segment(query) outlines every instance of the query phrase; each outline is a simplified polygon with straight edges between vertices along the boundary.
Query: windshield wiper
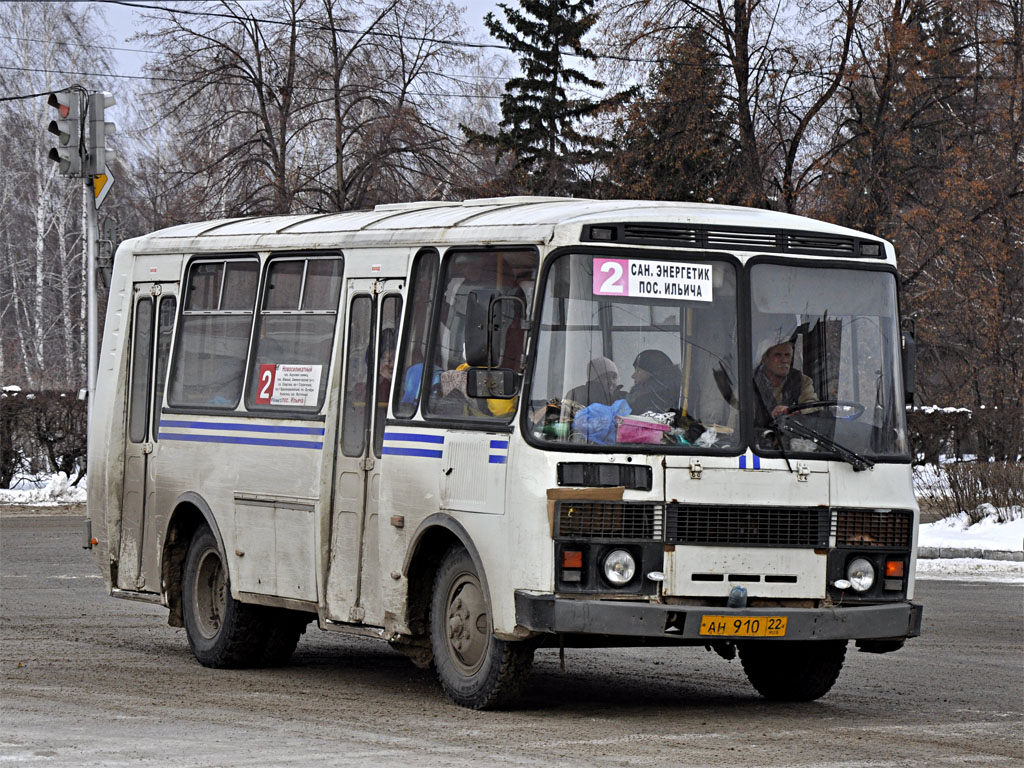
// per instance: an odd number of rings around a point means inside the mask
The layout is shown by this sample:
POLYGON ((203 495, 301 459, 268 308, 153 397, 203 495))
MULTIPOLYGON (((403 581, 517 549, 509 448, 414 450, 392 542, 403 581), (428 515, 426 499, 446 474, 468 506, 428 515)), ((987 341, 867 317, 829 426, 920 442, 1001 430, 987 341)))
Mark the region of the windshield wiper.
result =
POLYGON ((798 421, 790 421, 791 417, 785 414, 781 414, 773 421, 773 425, 779 429, 793 436, 808 439, 817 444, 836 453, 844 461, 850 464, 855 471, 862 471, 874 467, 874 462, 845 447, 828 437, 798 421))

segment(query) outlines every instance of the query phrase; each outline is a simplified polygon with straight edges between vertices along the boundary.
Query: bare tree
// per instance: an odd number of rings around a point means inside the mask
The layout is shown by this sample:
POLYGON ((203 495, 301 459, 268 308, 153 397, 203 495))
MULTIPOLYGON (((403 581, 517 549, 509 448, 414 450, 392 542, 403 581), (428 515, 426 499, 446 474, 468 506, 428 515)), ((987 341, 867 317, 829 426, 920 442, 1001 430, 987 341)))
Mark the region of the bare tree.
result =
POLYGON ((8 98, 0 104, 0 127, 11 150, 6 155, 9 189, 4 191, 3 225, 0 229, 0 342, 5 382, 38 387, 54 386, 67 387, 84 375, 83 331, 78 322, 84 287, 77 213, 81 202, 80 183, 58 175, 56 164, 46 159, 53 140, 45 129, 53 115, 46 103, 46 94, 71 85, 55 71, 102 71, 110 66, 109 58, 94 43, 102 37, 94 15, 74 3, 13 3, 0 5, 0 26, 11 40, 0 53, 0 88, 8 98))
POLYGON ((305 210, 342 210, 380 202, 436 195, 455 162, 456 141, 439 119, 452 92, 448 71, 464 59, 461 51, 453 42, 462 34, 458 10, 448 3, 399 0, 343 5, 335 0, 270 0, 259 5, 223 0, 217 5, 205 4, 156 13, 152 30, 141 35, 160 51, 149 70, 154 82, 149 98, 159 123, 157 142, 144 161, 174 180, 175 202, 182 218, 305 210))
POLYGON ((664 0, 609 0, 602 10, 604 25, 614 43, 605 50, 620 60, 623 55, 658 63, 661 51, 671 48, 672 42, 696 24, 703 28, 729 74, 743 187, 739 199, 749 205, 797 210, 800 195, 806 193, 820 159, 812 147, 814 122, 828 105, 845 74, 848 65, 850 44, 862 0, 664 0))

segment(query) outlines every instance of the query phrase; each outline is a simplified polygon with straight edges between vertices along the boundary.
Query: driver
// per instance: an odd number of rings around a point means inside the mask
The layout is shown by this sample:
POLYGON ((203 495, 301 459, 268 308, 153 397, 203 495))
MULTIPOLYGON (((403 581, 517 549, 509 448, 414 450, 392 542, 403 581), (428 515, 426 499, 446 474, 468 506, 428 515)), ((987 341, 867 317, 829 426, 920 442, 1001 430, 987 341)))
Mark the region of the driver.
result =
POLYGON ((754 374, 754 384, 758 395, 755 424, 760 427, 766 426, 779 415, 787 413, 792 406, 818 400, 811 379, 792 366, 794 348, 792 342, 788 339, 780 341, 775 337, 762 343, 762 351, 759 363, 754 374))

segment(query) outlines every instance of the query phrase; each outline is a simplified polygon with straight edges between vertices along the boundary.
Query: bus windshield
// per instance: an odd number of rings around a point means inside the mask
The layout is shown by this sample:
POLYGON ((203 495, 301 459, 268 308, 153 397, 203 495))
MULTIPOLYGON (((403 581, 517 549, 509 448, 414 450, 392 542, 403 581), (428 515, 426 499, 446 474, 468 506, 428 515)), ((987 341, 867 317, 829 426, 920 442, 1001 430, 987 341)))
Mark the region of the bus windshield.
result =
POLYGON ((899 380, 900 360, 895 276, 888 272, 761 263, 751 267, 751 324, 754 343, 751 405, 756 447, 765 452, 836 453, 856 467, 857 461, 849 456, 883 458, 905 457, 908 453, 903 398, 899 380))
POLYGON ((874 458, 904 458, 908 451, 898 372, 899 356, 895 277, 886 272, 762 262, 750 267, 750 348, 739 349, 738 263, 728 258, 708 255, 681 257, 629 252, 622 258, 568 253, 554 260, 544 282, 529 414, 533 438, 549 444, 576 444, 593 448, 737 453, 748 445, 765 455, 839 458, 863 469, 874 458))
POLYGON ((715 382, 737 381, 737 266, 732 260, 710 257, 687 261, 654 255, 629 254, 623 259, 580 254, 565 254, 554 261, 546 275, 530 404, 533 434, 541 440, 604 446, 623 445, 699 446, 712 451, 734 451, 740 440, 738 412, 715 382))

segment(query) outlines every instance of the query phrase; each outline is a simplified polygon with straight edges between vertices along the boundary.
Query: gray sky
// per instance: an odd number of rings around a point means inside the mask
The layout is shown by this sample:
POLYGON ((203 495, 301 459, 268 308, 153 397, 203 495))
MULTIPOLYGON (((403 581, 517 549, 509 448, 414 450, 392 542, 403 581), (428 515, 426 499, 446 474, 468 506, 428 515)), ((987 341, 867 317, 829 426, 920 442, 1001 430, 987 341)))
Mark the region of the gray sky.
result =
MULTIPOLYGON (((128 42, 129 38, 139 30, 139 25, 144 23, 141 11, 136 11, 124 5, 95 1, 82 4, 93 6, 102 5, 110 32, 115 41, 115 45, 122 49, 138 49, 144 47, 140 41, 128 42)), ((495 0, 456 0, 456 4, 464 8, 463 20, 469 31, 468 39, 485 42, 491 40, 482 21, 487 12, 497 10, 495 0)), ((146 54, 127 50, 117 50, 115 52, 121 74, 133 74, 139 72, 147 58, 146 54)), ((149 4, 178 5, 172 0, 140 0, 149 4)), ((516 0, 508 0, 514 5, 516 0)))

